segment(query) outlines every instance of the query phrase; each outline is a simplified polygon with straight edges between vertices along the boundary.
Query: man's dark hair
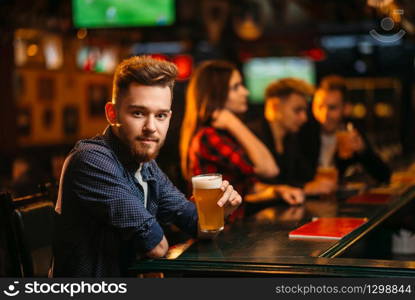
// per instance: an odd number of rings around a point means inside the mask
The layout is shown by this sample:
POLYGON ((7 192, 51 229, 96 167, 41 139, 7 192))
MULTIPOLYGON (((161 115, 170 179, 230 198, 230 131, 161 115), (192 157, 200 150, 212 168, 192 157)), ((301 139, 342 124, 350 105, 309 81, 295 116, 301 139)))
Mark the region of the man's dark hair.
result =
POLYGON ((312 95, 314 91, 314 87, 308 83, 303 80, 295 78, 284 78, 273 82, 266 88, 265 99, 272 98, 276 97, 284 100, 292 94, 298 94, 303 96, 307 98, 307 97, 312 95))
POLYGON ((135 56, 121 62, 117 67, 114 75, 113 86, 113 92, 112 99, 113 103, 118 104, 121 99, 127 94, 130 84, 135 83, 140 85, 169 87, 173 94, 173 87, 178 71, 176 65, 170 62, 158 60, 150 57, 151 56, 135 56))
POLYGON ((338 91, 341 93, 344 100, 347 100, 347 97, 348 91, 345 79, 343 77, 336 75, 329 75, 324 77, 323 77, 320 82, 319 89, 321 89, 329 91, 338 91))

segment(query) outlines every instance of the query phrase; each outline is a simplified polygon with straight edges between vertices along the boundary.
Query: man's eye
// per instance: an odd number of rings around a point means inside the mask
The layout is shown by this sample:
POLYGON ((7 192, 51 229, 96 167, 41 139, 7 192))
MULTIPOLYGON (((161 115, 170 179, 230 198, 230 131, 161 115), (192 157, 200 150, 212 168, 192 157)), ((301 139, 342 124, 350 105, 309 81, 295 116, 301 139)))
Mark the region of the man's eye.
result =
POLYGON ((161 114, 157 114, 156 117, 157 119, 162 120, 166 119, 168 116, 168 114, 166 113, 159 113, 161 114))
POLYGON ((304 108, 297 108, 294 110, 296 114, 300 114, 301 113, 306 112, 306 109, 304 108))
POLYGON ((141 117, 145 115, 140 111, 136 111, 132 113, 134 117, 141 117))

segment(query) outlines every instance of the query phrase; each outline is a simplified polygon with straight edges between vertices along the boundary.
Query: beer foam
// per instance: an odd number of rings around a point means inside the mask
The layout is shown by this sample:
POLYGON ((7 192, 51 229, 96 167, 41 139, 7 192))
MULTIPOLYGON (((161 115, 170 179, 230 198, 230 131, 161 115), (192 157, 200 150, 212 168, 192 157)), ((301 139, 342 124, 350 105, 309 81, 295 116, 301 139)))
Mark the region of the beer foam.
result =
POLYGON ((202 189, 216 189, 220 188, 222 183, 222 179, 221 176, 217 176, 213 175, 211 176, 207 175, 209 176, 198 176, 192 177, 192 180, 193 188, 202 189))

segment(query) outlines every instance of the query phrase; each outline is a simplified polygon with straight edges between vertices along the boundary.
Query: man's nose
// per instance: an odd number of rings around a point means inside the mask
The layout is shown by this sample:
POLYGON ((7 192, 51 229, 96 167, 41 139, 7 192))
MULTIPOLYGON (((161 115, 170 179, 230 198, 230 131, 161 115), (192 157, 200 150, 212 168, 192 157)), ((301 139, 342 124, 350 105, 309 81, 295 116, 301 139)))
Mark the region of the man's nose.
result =
POLYGON ((307 118, 307 113, 306 112, 302 112, 301 117, 302 123, 303 123, 307 122, 308 116, 307 118))
POLYGON ((143 129, 144 131, 151 132, 155 132, 156 130, 156 125, 155 123, 156 121, 154 116, 149 115, 146 119, 143 129))
POLYGON ((322 112, 322 114, 324 122, 328 120, 330 116, 329 110, 327 109, 323 109, 322 112))

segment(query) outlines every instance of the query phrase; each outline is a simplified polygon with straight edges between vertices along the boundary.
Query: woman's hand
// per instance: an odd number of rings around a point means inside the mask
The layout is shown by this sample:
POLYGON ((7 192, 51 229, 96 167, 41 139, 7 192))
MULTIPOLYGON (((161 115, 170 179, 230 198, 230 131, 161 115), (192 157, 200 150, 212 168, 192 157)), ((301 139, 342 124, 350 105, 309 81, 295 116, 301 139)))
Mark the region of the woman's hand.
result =
POLYGON ((231 128, 235 121, 238 121, 237 117, 230 111, 226 109, 222 109, 218 110, 215 110, 212 116, 212 126, 218 129, 227 129, 231 128))

